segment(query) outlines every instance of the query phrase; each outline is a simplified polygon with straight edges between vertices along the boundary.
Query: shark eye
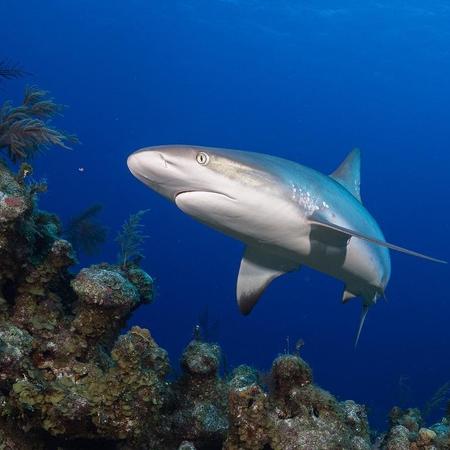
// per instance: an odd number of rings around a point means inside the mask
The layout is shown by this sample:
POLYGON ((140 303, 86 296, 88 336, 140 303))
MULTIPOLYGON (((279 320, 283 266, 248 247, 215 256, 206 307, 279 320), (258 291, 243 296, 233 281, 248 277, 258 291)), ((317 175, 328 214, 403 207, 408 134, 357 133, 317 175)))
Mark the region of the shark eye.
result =
POLYGON ((203 152, 199 152, 196 157, 197 162, 202 165, 207 165, 209 161, 209 156, 207 153, 203 152))

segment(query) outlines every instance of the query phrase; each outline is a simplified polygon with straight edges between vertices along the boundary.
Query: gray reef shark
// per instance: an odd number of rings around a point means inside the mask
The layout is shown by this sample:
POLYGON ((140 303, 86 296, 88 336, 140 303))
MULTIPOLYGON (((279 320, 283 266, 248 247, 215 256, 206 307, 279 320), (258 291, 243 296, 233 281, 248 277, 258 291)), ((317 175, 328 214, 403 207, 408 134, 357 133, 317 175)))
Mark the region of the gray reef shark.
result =
POLYGON ((369 307, 383 296, 391 274, 390 249, 438 262, 445 262, 386 242, 380 227, 360 201, 360 151, 354 149, 336 170, 329 176, 294 162, 270 155, 234 150, 183 145, 145 147, 130 155, 127 162, 132 174, 150 188, 172 201, 184 212, 205 224, 243 242, 246 246, 240 267, 237 284, 237 300, 241 312, 248 315, 270 282, 284 273, 296 270, 305 265, 343 281, 345 286, 341 301, 345 302, 357 296, 363 298, 363 309, 356 339, 357 343, 369 307))

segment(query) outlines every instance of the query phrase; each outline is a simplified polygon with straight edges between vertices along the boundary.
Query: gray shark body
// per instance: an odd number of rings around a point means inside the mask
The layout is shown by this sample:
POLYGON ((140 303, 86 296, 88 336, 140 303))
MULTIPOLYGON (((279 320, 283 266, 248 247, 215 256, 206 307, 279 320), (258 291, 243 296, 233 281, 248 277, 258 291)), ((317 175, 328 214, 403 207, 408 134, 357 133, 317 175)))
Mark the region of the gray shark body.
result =
POLYGON ((360 155, 358 150, 352 151, 335 172, 329 176, 294 162, 268 155, 234 150, 188 146, 159 146, 142 149, 129 156, 128 165, 132 173, 145 184, 175 203, 181 210, 200 221, 244 243, 246 247, 239 271, 237 286, 237 299, 241 313, 248 314, 271 281, 281 275, 305 265, 344 281, 343 302, 357 296, 363 298, 363 312, 358 333, 358 337, 368 308, 384 293, 390 277, 391 269, 389 248, 436 261, 442 261, 387 243, 379 226, 360 201, 360 155))

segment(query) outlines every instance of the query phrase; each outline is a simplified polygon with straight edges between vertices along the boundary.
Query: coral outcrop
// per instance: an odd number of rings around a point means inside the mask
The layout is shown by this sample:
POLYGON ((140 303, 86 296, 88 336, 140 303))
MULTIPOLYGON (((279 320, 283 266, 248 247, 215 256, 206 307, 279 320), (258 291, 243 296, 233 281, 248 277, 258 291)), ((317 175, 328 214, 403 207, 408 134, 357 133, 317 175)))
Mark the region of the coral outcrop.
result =
POLYGON ((420 411, 415 408, 410 408, 403 410, 395 406, 391 411, 389 416, 390 422, 390 430, 385 436, 381 443, 381 448, 388 450, 431 450, 450 449, 450 435, 449 418, 444 417, 441 422, 435 424, 428 428, 424 426, 420 411))
POLYGON ((182 355, 181 364, 184 373, 174 385, 174 392, 177 400, 172 418, 172 428, 175 435, 180 436, 194 443, 200 448, 207 448, 212 445, 216 448, 220 448, 220 443, 224 440, 228 428, 227 407, 227 394, 228 388, 224 380, 219 379, 218 373, 221 360, 220 348, 216 345, 193 340, 187 347, 182 355))
POLYGON ((314 385, 310 368, 298 355, 284 355, 277 358, 273 363, 270 382, 272 391, 266 394, 246 368, 235 371, 234 378, 231 383, 233 387, 230 391, 230 413, 232 426, 229 433, 225 448, 230 449, 263 449, 270 448, 274 450, 288 449, 370 449, 370 444, 367 419, 364 408, 351 401, 340 403, 329 393, 314 385))

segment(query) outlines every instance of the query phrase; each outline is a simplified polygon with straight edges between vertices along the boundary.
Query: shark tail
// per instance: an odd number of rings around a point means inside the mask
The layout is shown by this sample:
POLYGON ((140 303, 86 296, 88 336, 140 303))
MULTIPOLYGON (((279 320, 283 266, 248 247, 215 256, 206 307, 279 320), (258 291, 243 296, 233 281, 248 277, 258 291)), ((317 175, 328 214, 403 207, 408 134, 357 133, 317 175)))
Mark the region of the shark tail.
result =
POLYGON ((358 344, 362 329, 365 322, 366 317, 369 309, 369 305, 367 304, 363 304, 358 328, 354 346, 356 348, 358 344))

